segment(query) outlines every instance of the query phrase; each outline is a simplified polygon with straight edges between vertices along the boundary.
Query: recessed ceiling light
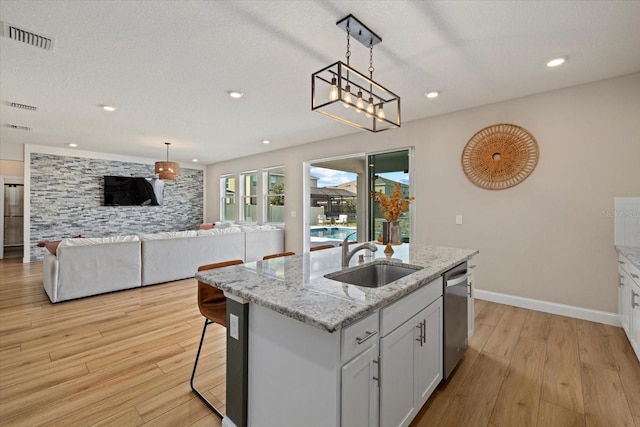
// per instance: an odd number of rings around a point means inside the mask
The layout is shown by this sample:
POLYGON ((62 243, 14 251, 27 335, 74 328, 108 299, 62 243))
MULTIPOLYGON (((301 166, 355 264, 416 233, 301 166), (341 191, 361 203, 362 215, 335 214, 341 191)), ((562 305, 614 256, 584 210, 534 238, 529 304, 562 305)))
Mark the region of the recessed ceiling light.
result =
POLYGON ((102 107, 105 111, 112 112, 116 111, 117 109, 117 107, 108 105, 102 105, 102 107))
POLYGON ((74 143, 69 143, 68 146, 73 148, 78 147, 78 144, 74 143))
POLYGON ((199 159, 196 158, 192 159, 192 162, 198 162, 198 160, 199 159))
POLYGON ((262 140, 262 143, 264 144, 268 144, 272 141, 268 140, 262 140))
POLYGON ((425 95, 426 97, 431 99, 435 98, 439 96, 440 92, 436 91, 426 92, 425 95))
POLYGON ((556 67, 561 65, 566 61, 566 57, 561 57, 550 60, 547 64, 546 63, 547 67, 556 67))
POLYGON ((230 90, 226 92, 228 93, 228 94, 231 98, 235 98, 237 99, 243 97, 244 93, 234 90, 230 90))

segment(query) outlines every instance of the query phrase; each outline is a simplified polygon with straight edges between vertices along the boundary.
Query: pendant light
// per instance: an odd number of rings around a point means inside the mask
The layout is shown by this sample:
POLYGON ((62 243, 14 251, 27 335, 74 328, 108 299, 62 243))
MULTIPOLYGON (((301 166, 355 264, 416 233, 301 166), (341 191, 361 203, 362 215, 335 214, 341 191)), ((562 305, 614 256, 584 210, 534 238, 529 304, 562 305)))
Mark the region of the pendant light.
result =
POLYGON ((352 126, 375 132, 392 129, 400 127, 401 120, 400 103, 400 97, 373 80, 373 47, 383 40, 352 15, 349 15, 335 24, 347 33, 347 39, 346 64, 341 61, 336 62, 312 74, 312 110, 352 126), (349 64, 351 54, 350 41, 352 37, 369 49, 369 76, 359 72, 349 64))
POLYGON ((163 143, 167 146, 167 157, 166 161, 159 161, 155 162, 155 172, 161 180, 174 181, 178 175, 180 171, 180 167, 178 163, 169 161, 169 146, 172 145, 168 142, 163 143))

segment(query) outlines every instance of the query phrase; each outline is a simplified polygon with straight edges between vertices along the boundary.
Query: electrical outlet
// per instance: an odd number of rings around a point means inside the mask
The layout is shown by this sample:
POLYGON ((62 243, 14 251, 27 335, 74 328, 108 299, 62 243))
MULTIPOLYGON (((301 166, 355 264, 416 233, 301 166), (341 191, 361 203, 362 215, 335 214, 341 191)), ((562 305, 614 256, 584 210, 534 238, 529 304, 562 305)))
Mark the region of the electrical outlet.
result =
POLYGON ((230 337, 239 340, 239 320, 238 316, 234 314, 230 314, 230 337))
POLYGON ((291 217, 296 217, 297 214, 296 211, 291 211, 290 214, 291 217))
POLYGON ((456 219, 455 217, 456 223, 458 225, 462 225, 463 223, 463 216, 461 215, 456 215, 456 219))

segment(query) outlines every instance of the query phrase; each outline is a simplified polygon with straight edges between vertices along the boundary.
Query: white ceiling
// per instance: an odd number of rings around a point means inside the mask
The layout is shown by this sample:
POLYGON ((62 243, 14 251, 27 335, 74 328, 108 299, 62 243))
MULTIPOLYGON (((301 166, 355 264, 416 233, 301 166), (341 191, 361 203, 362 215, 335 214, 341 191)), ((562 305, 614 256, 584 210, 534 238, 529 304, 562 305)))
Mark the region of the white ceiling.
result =
MULTIPOLYGON (((188 162, 197 157, 201 163, 211 163, 361 131, 311 111, 310 74, 337 60, 344 60, 346 34, 334 24, 351 12, 384 40, 374 48, 374 79, 401 96, 403 122, 640 71, 640 1, 156 1, 75 0, 27 1, 3 0, 0 4, 0 20, 56 39, 55 49, 49 52, 0 36, 0 141, 66 147, 68 143, 78 143, 78 149, 160 159, 165 156, 164 140, 171 142, 171 160, 188 162), (561 55, 569 56, 566 64, 553 70, 544 66, 548 60, 561 55), (39 107, 35 112, 8 107, 10 101, 39 107), (246 93, 240 100, 231 100, 226 93, 233 88, 246 93), (439 98, 430 101, 423 94, 431 89, 443 92, 439 98), (119 107, 113 114, 101 110, 102 103, 119 107), (32 127, 31 132, 8 128, 8 124, 32 127), (264 138, 273 141, 269 146, 260 143, 264 138)), ((368 66, 368 49, 352 40, 351 65, 365 73, 368 66)))

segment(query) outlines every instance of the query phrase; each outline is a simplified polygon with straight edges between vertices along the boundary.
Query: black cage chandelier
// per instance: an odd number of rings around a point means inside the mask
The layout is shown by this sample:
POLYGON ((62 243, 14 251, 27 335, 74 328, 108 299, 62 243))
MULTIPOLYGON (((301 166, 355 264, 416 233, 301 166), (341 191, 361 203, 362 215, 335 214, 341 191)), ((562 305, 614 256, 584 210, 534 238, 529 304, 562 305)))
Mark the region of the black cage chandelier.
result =
POLYGON ((373 80, 373 46, 379 43, 383 40, 370 30, 352 15, 349 15, 335 24, 347 33, 347 39, 346 64, 340 61, 334 63, 312 74, 312 110, 347 124, 374 132, 383 131, 400 127, 401 123, 400 97, 373 80), (351 36, 369 49, 369 77, 355 70, 349 63, 351 54, 350 47, 351 36))

